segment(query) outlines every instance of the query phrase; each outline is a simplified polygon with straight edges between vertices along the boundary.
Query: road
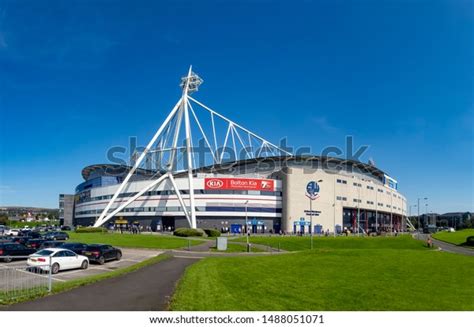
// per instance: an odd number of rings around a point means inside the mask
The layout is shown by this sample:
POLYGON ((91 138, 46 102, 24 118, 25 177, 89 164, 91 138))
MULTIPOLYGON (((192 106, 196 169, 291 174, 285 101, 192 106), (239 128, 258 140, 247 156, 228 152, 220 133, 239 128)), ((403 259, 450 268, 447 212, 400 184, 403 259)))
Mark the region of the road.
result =
MULTIPOLYGON (((464 247, 455 245, 432 238, 433 244, 434 246, 439 248, 443 251, 447 252, 454 253, 471 256, 474 256, 474 250, 464 247)), ((420 239, 427 241, 428 234, 420 234, 420 239)))
POLYGON ((115 278, 109 279, 61 293, 45 297, 32 301, 5 307, 4 310, 15 311, 23 310, 28 311, 138 311, 167 310, 169 301, 175 288, 176 284, 184 272, 185 268, 198 260, 198 258, 184 257, 174 257, 143 268, 131 273, 115 278))

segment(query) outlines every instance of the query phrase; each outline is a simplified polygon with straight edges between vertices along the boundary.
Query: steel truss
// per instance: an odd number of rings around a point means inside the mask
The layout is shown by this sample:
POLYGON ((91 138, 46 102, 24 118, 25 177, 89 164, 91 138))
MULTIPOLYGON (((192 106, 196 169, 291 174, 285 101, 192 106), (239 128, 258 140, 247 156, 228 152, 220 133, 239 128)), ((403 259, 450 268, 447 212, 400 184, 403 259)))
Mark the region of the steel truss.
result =
POLYGON ((149 190, 157 187, 166 180, 170 181, 172 188, 178 199, 181 208, 191 228, 196 228, 196 214, 193 181, 195 168, 212 165, 218 165, 231 161, 269 156, 290 156, 291 153, 277 146, 222 115, 190 96, 194 92, 196 92, 203 81, 190 67, 187 75, 181 79, 182 95, 157 131, 149 142, 145 149, 132 155, 133 160, 131 169, 110 200, 95 223, 96 227, 104 224, 149 190), (157 170, 153 180, 124 203, 112 208, 120 194, 124 192, 136 170, 144 165, 146 169, 157 170), (179 172, 183 173, 187 172, 188 188, 188 201, 185 200, 173 176, 179 172), (220 129, 226 133, 219 133, 220 129), (205 117, 200 119, 203 113, 205 117))

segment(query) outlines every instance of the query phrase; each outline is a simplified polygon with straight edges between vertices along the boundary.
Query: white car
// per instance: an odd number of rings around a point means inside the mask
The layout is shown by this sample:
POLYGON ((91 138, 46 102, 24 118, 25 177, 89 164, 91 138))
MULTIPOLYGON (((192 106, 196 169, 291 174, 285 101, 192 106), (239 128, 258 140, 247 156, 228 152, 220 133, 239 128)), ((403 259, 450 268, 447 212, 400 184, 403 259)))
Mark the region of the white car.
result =
POLYGON ((20 231, 19 229, 10 229, 6 231, 5 234, 11 236, 18 236, 18 235, 20 231))
POLYGON ((54 274, 58 273, 60 270, 77 269, 75 268, 87 269, 89 265, 89 259, 85 256, 79 255, 69 250, 60 248, 47 248, 39 251, 29 256, 27 261, 27 265, 31 267, 38 268, 44 271, 49 271, 50 259, 51 257, 51 273, 54 274))

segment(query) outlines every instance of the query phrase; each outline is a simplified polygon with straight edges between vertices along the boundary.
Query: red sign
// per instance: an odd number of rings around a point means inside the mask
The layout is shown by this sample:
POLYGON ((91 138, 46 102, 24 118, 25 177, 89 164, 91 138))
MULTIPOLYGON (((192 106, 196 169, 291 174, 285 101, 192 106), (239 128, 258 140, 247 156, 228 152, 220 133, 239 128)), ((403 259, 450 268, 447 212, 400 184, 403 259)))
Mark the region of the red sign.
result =
POLYGON ((211 189, 222 190, 249 190, 270 191, 274 191, 274 180, 262 179, 238 178, 205 178, 205 189, 207 190, 211 189))

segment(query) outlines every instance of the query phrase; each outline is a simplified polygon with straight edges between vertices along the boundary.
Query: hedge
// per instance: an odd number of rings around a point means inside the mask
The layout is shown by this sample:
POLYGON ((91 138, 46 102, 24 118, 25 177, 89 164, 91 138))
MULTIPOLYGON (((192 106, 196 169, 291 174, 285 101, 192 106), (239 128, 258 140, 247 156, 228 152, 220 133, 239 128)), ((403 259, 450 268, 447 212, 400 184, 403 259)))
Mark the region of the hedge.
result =
POLYGON ((215 229, 204 229, 204 231, 208 237, 217 237, 221 236, 221 232, 215 229))
POLYGON ((468 237, 467 237, 466 241, 466 245, 473 246, 474 246, 474 236, 470 236, 468 237))
POLYGON ((107 232, 107 230, 105 228, 101 227, 79 227, 74 231, 77 233, 98 233, 107 232))
POLYGON ((189 228, 179 228, 175 230, 173 234, 176 236, 184 237, 195 236, 203 236, 203 234, 202 230, 200 230, 189 228))

